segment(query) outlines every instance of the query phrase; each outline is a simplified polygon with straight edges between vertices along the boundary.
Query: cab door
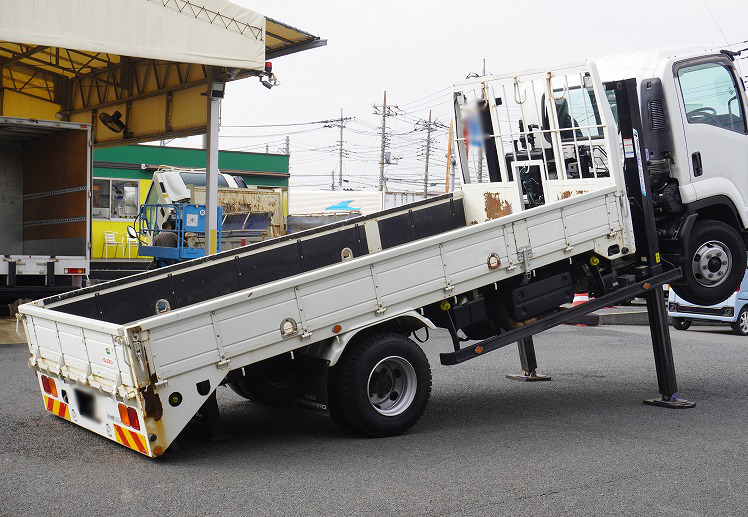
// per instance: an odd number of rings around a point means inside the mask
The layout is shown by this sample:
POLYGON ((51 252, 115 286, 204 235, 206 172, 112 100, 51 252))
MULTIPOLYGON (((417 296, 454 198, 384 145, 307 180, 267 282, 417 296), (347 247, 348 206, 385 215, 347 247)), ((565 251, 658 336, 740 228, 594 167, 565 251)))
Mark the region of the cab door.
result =
POLYGON ((745 214, 748 206, 748 134, 746 123, 745 97, 742 84, 736 76, 732 61, 728 56, 716 55, 674 63, 674 70, 679 96, 691 177, 699 199, 715 195, 729 193, 739 212, 745 214))

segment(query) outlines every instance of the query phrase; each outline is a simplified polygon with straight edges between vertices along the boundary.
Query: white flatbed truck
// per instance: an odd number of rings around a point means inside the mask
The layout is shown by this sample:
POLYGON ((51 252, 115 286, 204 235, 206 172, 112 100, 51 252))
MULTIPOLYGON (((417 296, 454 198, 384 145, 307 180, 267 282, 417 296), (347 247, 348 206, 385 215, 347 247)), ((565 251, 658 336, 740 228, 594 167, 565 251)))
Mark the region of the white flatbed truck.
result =
MULTIPOLYGON (((665 140, 653 132, 652 114, 663 114, 668 129, 690 123, 679 93, 677 66, 693 59, 712 60, 732 74, 737 100, 732 113, 745 114, 745 94, 736 81, 729 55, 705 53, 659 57, 653 69, 635 68, 648 77, 622 75, 604 82, 594 62, 477 79, 455 86, 457 149, 465 187, 457 192, 41 300, 19 307, 46 410, 150 457, 161 456, 193 417, 202 417, 212 438, 222 434, 214 390, 223 383, 253 401, 268 404, 297 403, 329 414, 340 424, 370 436, 392 436, 412 428, 427 406, 431 385, 430 365, 415 339, 422 329, 447 328, 455 349, 441 354, 442 365, 460 364, 517 341, 525 380, 538 380, 531 336, 616 301, 638 295, 647 296, 660 395, 648 403, 669 407, 693 407, 693 403, 679 399, 661 284, 668 283, 693 298, 708 299, 734 287, 734 264, 745 265, 745 205, 739 198, 733 205, 736 222, 718 220, 721 211, 658 195, 675 180, 682 199, 695 182, 690 159, 673 143, 683 132, 668 130, 665 140), (491 183, 471 183, 476 138, 480 140, 491 183), (570 310, 560 309, 578 290, 592 292, 596 299, 570 310), (461 125, 470 115, 479 117, 481 132, 469 134, 461 125), (721 280, 695 278, 694 261, 721 280)), ((704 177, 726 183, 728 174, 703 162, 704 177)), ((710 193, 732 199, 726 187, 710 193)), ((748 150, 743 129, 742 152, 748 150)))

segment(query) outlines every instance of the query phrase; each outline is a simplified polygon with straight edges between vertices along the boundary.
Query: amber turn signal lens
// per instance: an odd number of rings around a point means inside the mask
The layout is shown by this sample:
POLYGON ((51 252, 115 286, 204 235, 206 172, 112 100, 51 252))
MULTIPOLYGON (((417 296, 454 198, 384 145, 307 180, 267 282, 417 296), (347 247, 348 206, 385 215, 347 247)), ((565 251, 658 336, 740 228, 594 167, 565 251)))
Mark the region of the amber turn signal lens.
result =
POLYGON ((476 354, 481 354, 483 351, 483 347, 479 345, 474 348, 476 354))
POLYGON ((123 424, 129 427, 131 425, 127 406, 123 404, 118 404, 119 415, 121 420, 123 424))
POLYGON ((342 329, 341 325, 337 324, 335 325, 334 325, 332 329, 333 333, 340 333, 342 329))

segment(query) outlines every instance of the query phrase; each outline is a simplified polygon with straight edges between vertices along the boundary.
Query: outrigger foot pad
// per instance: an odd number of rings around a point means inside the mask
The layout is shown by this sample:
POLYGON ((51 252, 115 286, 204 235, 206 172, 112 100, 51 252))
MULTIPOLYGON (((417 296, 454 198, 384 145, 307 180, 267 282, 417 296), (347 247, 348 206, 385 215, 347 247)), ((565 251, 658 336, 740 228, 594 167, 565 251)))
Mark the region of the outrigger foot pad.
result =
POLYGON ((647 399, 643 401, 644 404, 649 405, 674 409, 687 409, 695 407, 696 403, 684 399, 678 398, 676 394, 668 396, 664 394, 661 398, 647 399))
POLYGON ((537 374, 535 370, 530 371, 526 371, 521 374, 511 375, 506 375, 506 378, 512 380, 529 382, 546 381, 551 381, 551 376, 537 374))

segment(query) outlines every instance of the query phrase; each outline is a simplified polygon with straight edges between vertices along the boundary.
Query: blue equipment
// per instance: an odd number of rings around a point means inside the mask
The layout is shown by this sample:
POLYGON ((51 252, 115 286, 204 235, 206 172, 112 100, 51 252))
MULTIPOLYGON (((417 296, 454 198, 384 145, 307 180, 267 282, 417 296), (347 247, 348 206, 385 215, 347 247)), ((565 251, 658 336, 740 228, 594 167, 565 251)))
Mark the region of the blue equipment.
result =
MULTIPOLYGON (((205 223, 206 209, 204 205, 179 204, 145 204, 140 206, 140 210, 136 221, 139 244, 138 251, 140 256, 150 256, 163 265, 202 257, 206 255, 206 250, 202 247, 206 245, 205 230, 205 223), (175 233, 177 237, 177 247, 167 247, 148 245, 161 232, 175 233), (162 229, 161 224, 168 219, 174 220, 176 227, 172 230, 162 229)), ((219 253, 222 235, 222 209, 219 205, 217 209, 217 251, 219 253)))

